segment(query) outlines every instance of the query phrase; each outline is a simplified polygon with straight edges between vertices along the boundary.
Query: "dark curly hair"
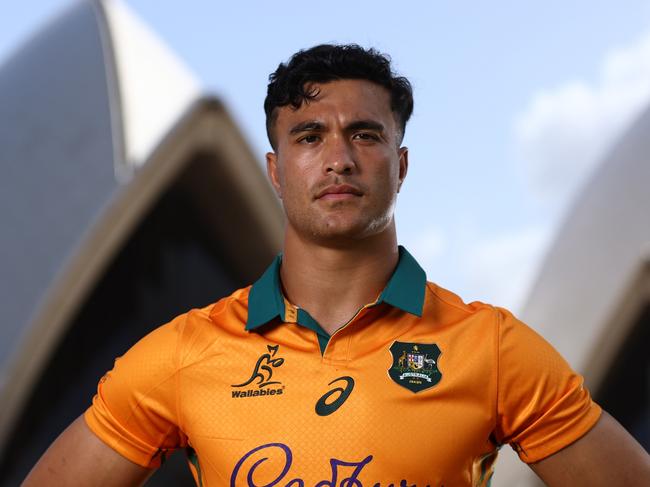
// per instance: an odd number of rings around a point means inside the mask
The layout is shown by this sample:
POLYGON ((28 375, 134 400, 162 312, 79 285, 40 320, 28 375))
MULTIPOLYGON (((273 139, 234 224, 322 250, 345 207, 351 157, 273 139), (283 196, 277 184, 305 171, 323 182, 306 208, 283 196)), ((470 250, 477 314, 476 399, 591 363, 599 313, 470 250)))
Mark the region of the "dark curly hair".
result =
POLYGON ((406 124, 413 111, 413 99, 411 83, 405 77, 397 76, 391 69, 390 58, 374 49, 365 49, 356 44, 338 45, 323 44, 295 53, 287 63, 281 63, 269 77, 267 95, 264 103, 267 135, 274 150, 276 149, 276 142, 272 130, 277 118, 277 108, 289 105, 297 109, 305 102, 313 99, 318 96, 318 89, 308 89, 307 85, 312 82, 323 83, 336 80, 351 79, 367 80, 384 87, 390 92, 391 107, 400 128, 399 141, 403 138, 406 124))

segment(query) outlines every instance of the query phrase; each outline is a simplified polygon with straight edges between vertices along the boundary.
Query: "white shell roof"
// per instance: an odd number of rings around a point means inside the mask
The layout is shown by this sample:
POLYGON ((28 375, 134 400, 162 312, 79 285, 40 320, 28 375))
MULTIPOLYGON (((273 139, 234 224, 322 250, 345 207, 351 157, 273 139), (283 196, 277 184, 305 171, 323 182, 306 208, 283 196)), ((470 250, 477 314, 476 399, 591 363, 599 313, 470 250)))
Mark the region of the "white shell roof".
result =
POLYGON ((106 0, 98 4, 103 10, 107 29, 105 34, 108 38, 114 60, 116 85, 114 88, 118 99, 123 136, 124 151, 123 160, 117 162, 118 177, 128 173, 144 163, 169 129, 201 94, 202 90, 198 81, 185 66, 163 43, 154 32, 135 15, 126 4, 118 0, 106 0))
MULTIPOLYGON (((137 168, 142 166, 176 123, 202 95, 199 82, 151 31, 139 21, 123 3, 117 0, 96 0, 76 3, 32 38, 0 68, 0 146, 0 164, 3 174, 0 197, 4 236, 0 241, 0 269, 2 273, 0 292, 4 323, 0 330, 0 372, 4 369, 3 364, 57 273, 62 269, 85 232, 119 190, 120 183, 127 183, 137 168)), ((0 373, 0 390, 5 379, 0 373)))
MULTIPOLYGON (((567 215, 545 259, 521 317, 553 344, 574 369, 583 374, 591 392, 595 392, 623 341, 630 331, 643 304, 650 300, 650 189, 650 110, 646 111, 618 141, 585 186, 567 215)), ((539 479, 506 448, 500 454, 493 485, 541 485, 539 479)))
POLYGON ((27 41, 0 68, 0 220, 3 226, 0 241, 0 302, 4 320, 0 330, 0 454, 12 422, 50 352, 101 273, 150 206, 198 151, 214 157, 204 177, 224 184, 232 194, 219 193, 216 198, 228 198, 231 214, 245 217, 240 229, 223 214, 212 217, 211 226, 231 224, 223 244, 232 265, 242 272, 250 273, 280 248, 283 212, 243 137, 220 102, 204 93, 196 79, 150 30, 119 0, 89 0, 76 3, 27 41), (245 231, 254 232, 256 238, 241 238, 245 231))
POLYGON ((119 117, 113 118, 116 108, 111 84, 107 84, 107 55, 100 32, 100 16, 96 3, 82 2, 76 4, 36 34, 0 68, 0 122, 3 128, 0 132, 0 166, 3 176, 0 180, 0 209, 3 225, 3 236, 0 240, 0 301, 4 317, 0 333, 0 391, 8 379, 5 365, 46 294, 50 285, 65 266, 83 234, 109 202, 118 186, 115 175, 115 161, 120 159, 122 135, 112 125, 119 127, 119 117))
POLYGON ((585 374, 588 385, 597 386, 604 370, 635 316, 623 317, 622 313, 636 311, 628 308, 642 303, 626 304, 633 293, 641 292, 639 278, 644 274, 650 259, 650 113, 646 110, 630 129, 621 137, 575 201, 542 265, 540 273, 522 314, 523 319, 538 329, 578 371, 585 374))

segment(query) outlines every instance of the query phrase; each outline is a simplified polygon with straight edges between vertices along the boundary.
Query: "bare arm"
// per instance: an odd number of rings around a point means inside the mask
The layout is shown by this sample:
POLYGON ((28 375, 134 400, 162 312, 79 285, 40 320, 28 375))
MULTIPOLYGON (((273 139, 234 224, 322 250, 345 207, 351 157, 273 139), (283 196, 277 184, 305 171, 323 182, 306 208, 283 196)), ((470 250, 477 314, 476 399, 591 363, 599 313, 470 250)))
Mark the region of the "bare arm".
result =
POLYGON ((541 461, 531 465, 536 474, 550 487, 560 487, 569 486, 574 487, 624 486, 629 487, 645 487, 650 485, 650 457, 639 443, 613 418, 604 411, 601 418, 587 434, 569 446, 541 461))
POLYGON ((38 461, 22 484, 23 487, 40 486, 62 487, 67 486, 83 487, 98 486, 107 487, 138 486, 142 485, 153 471, 140 466, 123 457, 105 444, 90 431, 81 415, 59 436, 38 461))

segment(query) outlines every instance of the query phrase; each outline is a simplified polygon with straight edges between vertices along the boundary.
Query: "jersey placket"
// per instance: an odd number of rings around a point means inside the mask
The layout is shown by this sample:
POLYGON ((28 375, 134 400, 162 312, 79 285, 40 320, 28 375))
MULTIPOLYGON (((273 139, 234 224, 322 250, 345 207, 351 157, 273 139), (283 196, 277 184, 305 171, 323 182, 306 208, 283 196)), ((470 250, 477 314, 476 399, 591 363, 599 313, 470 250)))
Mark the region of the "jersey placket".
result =
POLYGON ((371 303, 365 305, 356 312, 354 316, 338 329, 330 336, 311 315, 307 311, 292 304, 284 297, 285 310, 284 315, 284 321, 288 323, 294 323, 312 330, 316 334, 318 341, 323 363, 330 365, 344 364, 350 360, 349 351, 352 329, 357 321, 366 315, 369 309, 377 305, 377 300, 371 303))

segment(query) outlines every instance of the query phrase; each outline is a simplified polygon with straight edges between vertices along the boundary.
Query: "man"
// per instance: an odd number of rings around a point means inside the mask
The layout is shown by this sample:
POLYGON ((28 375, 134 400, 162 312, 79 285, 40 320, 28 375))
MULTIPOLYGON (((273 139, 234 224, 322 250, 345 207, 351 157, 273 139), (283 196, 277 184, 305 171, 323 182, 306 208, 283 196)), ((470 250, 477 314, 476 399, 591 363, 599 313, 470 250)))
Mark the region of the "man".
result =
POLYGON ((101 381, 92 407, 56 440, 27 478, 24 485, 140 485, 172 449, 185 448, 198 486, 488 486, 498 446, 508 442, 545 482, 552 486, 649 485, 650 459, 620 425, 593 403, 581 380, 546 342, 505 310, 480 303, 465 304, 455 295, 427 281, 423 271, 405 249, 398 247, 393 212, 397 195, 408 171, 408 150, 400 145, 413 104, 409 81, 393 74, 385 56, 359 47, 322 45, 296 54, 272 75, 265 104, 268 134, 274 152, 267 154, 268 174, 288 216, 283 252, 256 283, 204 309, 189 311, 138 342, 101 381))

